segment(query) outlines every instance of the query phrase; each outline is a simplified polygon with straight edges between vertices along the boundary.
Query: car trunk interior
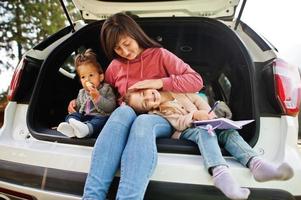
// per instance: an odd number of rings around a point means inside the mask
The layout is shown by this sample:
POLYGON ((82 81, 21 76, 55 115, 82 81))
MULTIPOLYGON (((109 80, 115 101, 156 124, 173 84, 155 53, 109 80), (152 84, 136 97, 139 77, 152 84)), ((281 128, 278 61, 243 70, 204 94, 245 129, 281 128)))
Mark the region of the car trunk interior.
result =
MULTIPOLYGON (((251 84, 253 80, 252 69, 252 64, 249 56, 245 48, 235 33, 222 23, 212 19, 202 18, 159 18, 139 19, 138 17, 137 21, 149 36, 162 44, 164 48, 168 49, 182 59, 203 76, 205 86, 203 91, 209 98, 209 103, 218 100, 222 100, 229 106, 233 114, 232 120, 255 119, 254 106, 254 97, 251 84)), ((81 139, 71 138, 67 138, 55 130, 56 126, 63 121, 67 113, 67 107, 70 100, 76 98, 78 91, 81 87, 79 80, 70 78, 59 72, 59 68, 63 66, 67 59, 72 53, 80 48, 92 48, 97 54, 104 70, 109 63, 100 47, 99 33, 102 21, 98 21, 92 23, 76 32, 69 39, 65 41, 51 53, 45 61, 39 75, 29 107, 27 117, 27 123, 33 137, 43 140, 73 144, 93 146, 95 142, 96 138, 85 138, 81 139)), ((157 139, 158 152, 199 154, 197 146, 188 141, 182 141, 170 139, 157 139)), ((245 126, 239 132, 248 143, 252 146, 257 142, 258 119, 255 122, 245 126)))

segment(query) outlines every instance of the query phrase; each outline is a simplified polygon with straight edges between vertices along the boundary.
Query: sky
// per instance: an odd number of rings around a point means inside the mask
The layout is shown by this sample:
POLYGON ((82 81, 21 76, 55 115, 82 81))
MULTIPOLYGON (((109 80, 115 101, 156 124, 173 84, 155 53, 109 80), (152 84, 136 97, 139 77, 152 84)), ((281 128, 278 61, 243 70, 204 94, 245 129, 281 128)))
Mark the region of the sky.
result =
MULTIPOLYGON (((301 0, 287 0, 283 1, 277 0, 247 0, 244 11, 242 15, 242 20, 258 33, 263 36, 277 48, 279 52, 279 56, 291 64, 301 67, 301 30, 300 21, 298 22, 301 18, 301 0)), ((13 71, 3 71, 0 75, 0 93, 7 89, 11 79, 13 71)), ((0 59, 4 60, 3 50, 0 49, 0 59)))
POLYGON ((277 48, 279 52, 281 58, 294 65, 301 67, 301 28, 300 24, 301 14, 301 0, 287 0, 283 1, 277 0, 248 0, 246 4, 245 9, 242 16, 242 20, 246 23, 258 33, 259 33, 263 36, 277 48))

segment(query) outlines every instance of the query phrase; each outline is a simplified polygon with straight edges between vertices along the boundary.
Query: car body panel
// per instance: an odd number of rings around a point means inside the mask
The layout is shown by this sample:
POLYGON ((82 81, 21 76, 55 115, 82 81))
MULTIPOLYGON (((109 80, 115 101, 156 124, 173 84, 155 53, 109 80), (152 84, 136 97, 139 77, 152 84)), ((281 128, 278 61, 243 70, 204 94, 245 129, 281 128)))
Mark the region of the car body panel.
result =
MULTIPOLYGON (((13 195, 9 196, 5 194, 16 193, 13 191, 17 191, 24 194, 30 194, 30 196, 35 197, 32 199, 36 200, 38 199, 45 200, 79 200, 82 198, 79 196, 73 195, 50 191, 46 191, 42 189, 37 189, 30 187, 22 186, 15 184, 7 183, 9 182, 0 181, 0 198, 5 200, 11 198, 6 198, 6 196, 11 197, 16 197, 13 195), (2 192, 2 188, 6 190, 10 190, 5 192, 3 190, 2 192)), ((25 200, 25 198, 22 198, 22 200, 25 200)))
MULTIPOLYGON (((24 122, 24 115, 27 105, 20 105, 10 102, 6 109, 7 113, 15 113, 15 116, 9 114, 5 116, 5 120, 9 120, 10 123, 5 122, 6 126, 1 129, 0 134, 0 158, 5 161, 40 167, 51 170, 60 170, 77 173, 88 173, 92 151, 92 147, 73 145, 37 140, 32 137, 23 137, 24 132, 28 132, 26 125, 18 123, 20 120, 24 122), (10 136, 8 129, 14 130, 14 137, 10 136)), ((296 144, 296 137, 297 133, 295 129, 297 123, 297 119, 293 117, 270 118, 262 117, 261 121, 263 133, 260 134, 258 141, 254 147, 255 151, 265 158, 270 160, 275 164, 279 164, 284 161, 293 166, 296 174, 291 180, 283 182, 277 181, 262 183, 257 182, 253 179, 249 169, 243 166, 230 157, 225 157, 234 176, 242 186, 254 188, 269 188, 285 190, 294 195, 301 195, 299 187, 299 178, 301 174, 301 166, 297 163, 301 163, 301 156, 294 144, 296 144), (273 142, 269 142, 271 137, 274 138, 273 142), (270 126, 267 124, 274 124, 278 126, 270 126)), ((157 167, 150 181, 167 182, 198 185, 213 185, 211 177, 204 169, 202 157, 198 155, 187 155, 179 154, 159 153, 157 167)))
MULTIPOLYGON (((0 187, 9 190, 22 192, 43 200, 53 199, 62 200, 73 200, 81 198, 85 178, 89 170, 93 148, 93 145, 87 146, 61 142, 56 140, 50 141, 35 138, 33 132, 29 131, 28 116, 29 104, 20 102, 10 101, 5 110, 4 124, 0 131, 0 163, 3 170, 0 174, 0 187), (30 170, 35 171, 36 182, 29 182, 26 177, 10 177, 11 171, 19 170, 21 176, 23 172, 30 176, 30 170), (56 182, 68 185, 74 184, 75 191, 64 188, 58 184, 54 186, 56 182)), ((245 49, 244 56, 250 59, 250 69, 252 73, 250 79, 254 95, 252 95, 256 117, 256 134, 252 146, 261 156, 275 164, 279 164, 285 161, 293 167, 296 176, 286 182, 276 181, 261 183, 255 181, 248 169, 240 164, 230 156, 225 157, 231 171, 241 186, 251 188, 252 194, 252 199, 256 199, 257 191, 262 195, 257 199, 263 199, 263 192, 284 194, 290 199, 290 194, 301 199, 300 179, 301 175, 301 153, 297 146, 298 124, 297 117, 276 114, 266 113, 259 108, 259 104, 263 104, 258 90, 262 87, 258 82, 260 73, 266 64, 278 56, 274 48, 259 36, 242 23, 234 31, 235 21, 226 21, 218 19, 237 36, 236 42, 242 44, 245 49)), ((165 188, 171 185, 175 188, 187 187, 194 188, 198 192, 206 192, 199 195, 207 195, 206 190, 212 192, 212 200, 217 194, 220 198, 224 197, 213 185, 212 179, 204 168, 202 156, 193 154, 167 153, 159 152, 157 166, 151 178, 150 186, 146 192, 146 199, 151 199, 152 194, 156 197, 163 192, 165 188)), ((86 19, 93 20, 105 18, 112 13, 126 10, 141 16, 150 16, 155 8, 148 7, 148 12, 144 14, 139 9, 147 8, 137 6, 132 11, 122 6, 114 7, 105 8, 106 2, 91 0, 84 1, 74 0, 86 19), (101 10, 96 6, 102 6, 101 10)), ((193 2, 204 6, 204 10, 196 11, 197 7, 190 12, 183 8, 176 16, 190 15, 197 16, 206 16, 215 18, 232 18, 239 1, 197 1, 193 2), (217 10, 213 10, 210 3, 218 4, 217 10), (227 15, 220 15, 228 9, 227 15)), ((80 30, 88 25, 79 20, 75 25, 75 33, 69 32, 44 45, 39 46, 28 51, 24 56, 36 59, 44 63, 55 49, 68 42, 70 38, 75 37, 80 30)), ((174 199, 179 198, 189 190, 175 190, 168 195, 174 195, 174 199)), ((154 13, 158 16, 174 15, 165 11, 171 5, 171 1, 167 1, 167 5, 162 12, 154 13)), ((61 68, 58 72, 70 79, 74 79, 74 74, 67 72, 61 68)), ((177 2, 191 3, 191 0, 177 2)), ((35 84, 35 90, 41 85, 35 84)), ((119 172, 115 175, 118 181, 119 172)), ((141 4, 136 0, 135 5, 141 4)), ((147 2, 154 5, 154 2, 147 2)))
POLYGON ((150 17, 157 16, 155 17, 170 16, 200 16, 214 18, 220 18, 224 17, 233 19, 235 13, 235 9, 239 3, 239 0, 234 0, 230 1, 226 0, 203 0, 161 1, 120 1, 116 2, 112 1, 84 0, 72 0, 76 6, 81 12, 83 18, 87 20, 97 20, 106 18, 114 13, 126 11, 138 16, 143 17, 150 17))

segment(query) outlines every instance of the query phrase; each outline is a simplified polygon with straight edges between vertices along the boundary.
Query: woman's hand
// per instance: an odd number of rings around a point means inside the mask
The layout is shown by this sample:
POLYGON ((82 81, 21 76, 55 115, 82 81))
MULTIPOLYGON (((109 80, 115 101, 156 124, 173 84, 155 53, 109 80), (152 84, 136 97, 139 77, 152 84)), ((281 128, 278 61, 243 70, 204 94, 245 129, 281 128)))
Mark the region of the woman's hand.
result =
POLYGON ((76 103, 75 99, 74 99, 70 101, 68 107, 68 113, 70 114, 76 112, 75 107, 76 109, 76 103))
POLYGON ((129 90, 133 90, 146 89, 150 88, 155 89, 161 89, 163 86, 163 81, 160 79, 152 79, 150 80, 146 80, 140 81, 136 83, 127 89, 129 90))

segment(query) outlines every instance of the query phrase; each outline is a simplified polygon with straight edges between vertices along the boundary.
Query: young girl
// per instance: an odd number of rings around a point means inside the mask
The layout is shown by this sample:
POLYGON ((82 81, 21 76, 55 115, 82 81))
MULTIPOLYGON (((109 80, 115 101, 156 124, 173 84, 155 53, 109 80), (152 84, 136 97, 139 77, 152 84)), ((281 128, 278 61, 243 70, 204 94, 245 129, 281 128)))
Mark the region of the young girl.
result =
POLYGON ((95 52, 93 53, 92 49, 88 49, 81 54, 80 54, 75 57, 75 65, 76 71, 80 79, 81 83, 83 87, 79 92, 76 101, 76 110, 67 116, 65 122, 60 123, 57 129, 60 132, 69 137, 76 137, 81 138, 86 137, 90 137, 99 133, 101 129, 104 125, 107 120, 109 115, 115 109, 116 105, 116 97, 113 90, 109 84, 103 82, 104 78, 104 74, 102 69, 96 58, 95 52))
POLYGON ((127 93, 125 97, 126 103, 140 113, 148 112, 162 116, 168 120, 176 130, 173 136, 175 138, 186 139, 195 142, 198 146, 203 157, 204 163, 206 168, 213 178, 214 185, 218 188, 230 199, 247 199, 250 193, 249 189, 240 187, 229 171, 228 166, 220 151, 219 143, 223 145, 226 150, 241 163, 249 168, 255 179, 260 182, 272 180, 289 180, 293 175, 293 170, 287 163, 283 163, 278 167, 258 157, 258 155, 243 139, 236 130, 217 130, 215 134, 209 134, 207 130, 199 127, 192 127, 191 125, 193 120, 205 120, 215 118, 214 112, 210 112, 210 105, 195 93, 180 93, 164 92, 153 89, 145 89, 127 93))
MULTIPOLYGON (((144 114, 137 116, 131 107, 127 106, 120 106, 111 115, 102 130, 94 146, 91 162, 90 170, 86 180, 84 191, 83 199, 96 199, 101 200, 106 199, 107 192, 116 172, 120 168, 120 180, 116 197, 118 200, 129 199, 142 200, 150 178, 156 166, 157 160, 156 138, 161 137, 170 137, 172 129, 167 120, 160 116, 144 114)), ((108 58, 113 59, 107 69, 105 74, 105 78, 107 82, 115 87, 120 94, 119 103, 122 104, 122 98, 129 88, 154 88, 179 92, 199 92, 203 85, 200 75, 193 70, 190 66, 147 36, 135 21, 130 17, 122 13, 117 13, 108 18, 103 24, 101 30, 101 43, 108 58)), ((74 101, 69 104, 69 111, 73 109, 74 101)))

